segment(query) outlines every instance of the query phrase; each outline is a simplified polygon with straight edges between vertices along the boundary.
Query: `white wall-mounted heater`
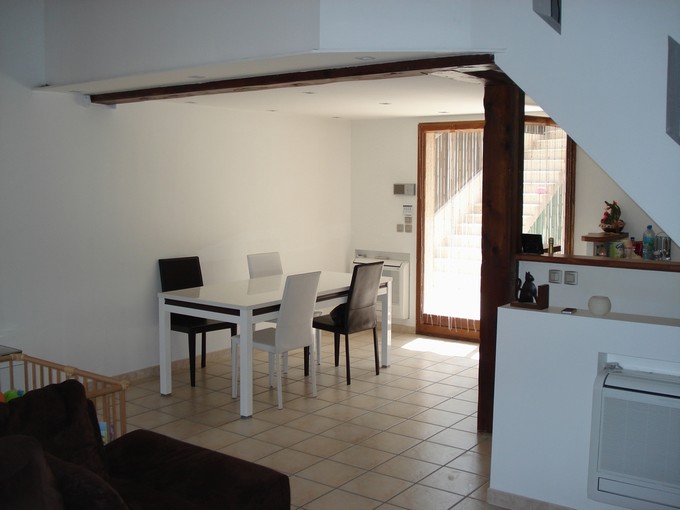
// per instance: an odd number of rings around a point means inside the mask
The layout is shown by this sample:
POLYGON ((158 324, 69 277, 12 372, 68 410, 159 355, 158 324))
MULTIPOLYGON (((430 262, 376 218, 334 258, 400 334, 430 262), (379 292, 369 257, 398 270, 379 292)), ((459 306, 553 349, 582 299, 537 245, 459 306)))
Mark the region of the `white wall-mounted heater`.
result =
MULTIPOLYGON (((393 318, 402 319, 409 319, 410 294, 409 289, 410 285, 409 256, 408 254, 389 252, 381 252, 365 250, 356 250, 352 265, 381 261, 384 262, 382 275, 388 277, 392 277, 392 314, 393 318)), ((380 303, 378 300, 378 309, 380 309, 380 303)))
POLYGON ((663 510, 680 509, 680 377, 622 369, 616 362, 605 366, 596 379, 594 391, 589 473, 588 494, 591 499, 634 510, 663 510))

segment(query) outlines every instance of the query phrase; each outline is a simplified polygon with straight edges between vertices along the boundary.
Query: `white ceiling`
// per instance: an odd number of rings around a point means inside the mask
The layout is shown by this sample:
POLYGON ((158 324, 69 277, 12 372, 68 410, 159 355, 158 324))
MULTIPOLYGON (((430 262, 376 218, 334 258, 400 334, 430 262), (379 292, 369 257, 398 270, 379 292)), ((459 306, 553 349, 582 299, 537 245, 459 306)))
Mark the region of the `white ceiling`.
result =
MULTIPOLYGON (((442 76, 424 74, 420 76, 339 82, 322 85, 300 86, 266 90, 197 96, 163 100, 170 102, 222 108, 232 110, 270 112, 274 114, 306 115, 325 118, 366 119, 409 117, 427 117, 483 114, 483 85, 442 76)), ((397 53, 315 53, 281 56, 269 59, 243 60, 224 64, 106 79, 84 83, 46 86, 43 90, 92 94, 138 89, 176 84, 223 80, 232 78, 347 66, 353 66, 443 56, 435 52, 397 53)), ((534 105, 532 101, 527 97, 527 104, 534 105)))

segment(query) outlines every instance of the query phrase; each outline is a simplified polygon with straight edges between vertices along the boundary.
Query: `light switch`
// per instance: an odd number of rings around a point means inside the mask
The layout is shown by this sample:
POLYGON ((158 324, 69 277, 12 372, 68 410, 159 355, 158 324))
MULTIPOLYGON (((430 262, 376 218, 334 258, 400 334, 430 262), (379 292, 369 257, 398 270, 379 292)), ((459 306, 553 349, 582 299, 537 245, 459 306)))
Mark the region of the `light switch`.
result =
POLYGON ((397 224, 397 232, 404 232, 404 224, 397 224))
POLYGON ((578 273, 575 271, 565 271, 564 276, 564 283, 568 285, 577 285, 578 277, 578 273))
POLYGON ((549 271, 549 283, 551 283, 560 284, 562 280, 562 271, 560 270, 556 270, 552 269, 550 270, 549 271))

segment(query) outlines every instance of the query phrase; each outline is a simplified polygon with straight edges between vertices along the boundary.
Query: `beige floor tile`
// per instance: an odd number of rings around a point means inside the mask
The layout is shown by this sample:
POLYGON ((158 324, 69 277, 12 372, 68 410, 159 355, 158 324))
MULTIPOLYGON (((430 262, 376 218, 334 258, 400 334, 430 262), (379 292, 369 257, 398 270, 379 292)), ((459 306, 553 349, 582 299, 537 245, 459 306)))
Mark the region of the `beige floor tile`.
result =
POLYGON ((466 498, 455 506, 454 506, 452 510, 506 510, 502 508, 483 501, 478 500, 471 498, 466 498))
POLYGON ((282 447, 289 447, 311 437, 312 434, 300 430, 285 426, 279 426, 263 432, 254 436, 254 439, 275 444, 282 447))
POLYGON ((229 455, 254 462, 281 449, 282 448, 271 443, 260 441, 250 438, 246 438, 246 439, 229 445, 218 450, 229 455))
POLYGON ((143 429, 153 429, 160 426, 177 420, 178 418, 163 412, 154 410, 150 410, 127 418, 128 423, 143 429))
POLYGON ((374 468, 372 471, 409 481, 414 483, 421 480, 435 471, 440 468, 440 465, 411 458, 401 456, 396 456, 374 468))
POLYGON ((287 409, 284 405, 284 409, 273 408, 257 413, 257 419, 267 421, 278 424, 286 424, 305 415, 303 412, 291 409, 287 409))
POLYGON ((305 510, 372 510, 378 507, 381 503, 378 501, 336 489, 305 505, 305 510))
POLYGON ((315 414, 308 414, 293 420, 287 423, 287 426, 311 433, 321 433, 329 429, 338 426, 344 422, 315 414))
POLYGON ((395 457, 391 453, 360 445, 356 445, 345 449, 337 453, 331 457, 332 460, 364 469, 372 469, 395 457))
POLYGON ((342 451, 352 447, 352 443, 342 441, 317 435, 291 446, 293 450, 301 451, 326 458, 330 457, 342 451))
POLYGON ((310 502, 333 490, 332 487, 309 480, 295 476, 290 476, 291 498, 291 505, 295 508, 299 508, 303 507, 310 502))
POLYGON ((233 421, 219 427, 220 429, 236 433, 247 437, 251 437, 277 426, 276 424, 251 418, 241 419, 233 421))
POLYGON ((386 501, 405 490, 412 485, 411 482, 374 472, 367 472, 343 485, 340 489, 356 494, 381 501, 386 501))
POLYGON ((429 409, 411 418, 414 420, 438 425, 448 427, 460 421, 467 416, 460 414, 438 409, 429 409))
POLYGON ((218 450, 236 442, 243 440, 243 436, 217 428, 209 428, 209 429, 186 438, 184 440, 190 443, 206 448, 214 450, 218 450))
POLYGON ((412 392, 398 399, 400 402, 422 406, 429 408, 438 405, 447 400, 447 398, 442 396, 430 394, 419 392, 412 392))
POLYGON ((436 406, 436 409, 443 410, 450 412, 467 415, 471 415, 477 412, 477 403, 458 399, 459 398, 452 398, 436 406))
POLYGON ((490 456, 482 455, 472 451, 468 451, 447 464, 447 467, 474 473, 483 476, 488 477, 490 472, 490 456))
POLYGON ((424 440, 436 434, 444 429, 444 427, 423 422, 419 422, 412 420, 405 420, 388 429, 389 433, 390 432, 417 439, 424 440))
POLYGON ((335 487, 338 487, 359 476, 365 472, 365 470, 357 467, 326 459, 319 462, 308 468, 296 474, 303 478, 335 487))
POLYGON ((161 425, 155 428, 154 431, 174 438, 182 440, 205 431, 210 430, 211 427, 198 423, 183 419, 179 419, 169 423, 161 425))
POLYGON ((386 430, 404 421, 404 419, 399 417, 389 415, 378 412, 369 412, 351 420, 350 423, 368 427, 378 430, 386 430))
POLYGON ((417 445, 403 452, 402 455, 407 457, 425 461, 435 463, 441 466, 447 464, 465 452, 465 450, 427 441, 423 441, 417 445))
POLYGON ((398 401, 391 401, 391 402, 381 407, 379 412, 386 414, 403 418, 410 418, 428 409, 427 407, 398 401))
POLYGON ((284 449, 262 458, 257 461, 258 464, 266 466, 284 473, 290 476, 315 464, 323 460, 323 457, 312 455, 299 451, 288 449, 284 449))
POLYGON ((233 421, 240 420, 240 416, 238 414, 228 411, 223 408, 216 408, 185 417, 191 421, 192 421, 212 427, 218 427, 233 421))
POLYGON ((379 430, 363 426, 350 423, 343 423, 322 433, 323 436, 333 438, 339 440, 357 444, 370 437, 379 433, 379 430))
POLYGON ((348 421, 367 412, 366 410, 340 404, 334 404, 318 411, 316 414, 320 416, 324 416, 330 418, 341 421, 348 421))
POLYGON ((475 474, 446 467, 442 467, 422 480, 419 484, 466 496, 478 489, 488 482, 488 478, 480 476, 475 474))
POLYGON ((343 401, 342 404, 367 410, 374 410, 378 409, 382 406, 387 404, 391 402, 390 400, 364 394, 360 394, 351 397, 343 401))
POLYGON ((432 442, 467 450, 475 446, 479 442, 479 438, 478 434, 454 429, 452 428, 448 428, 436 434, 428 440, 432 442))
POLYGON ((363 441, 362 445, 395 454, 398 454, 414 446, 420 442, 420 440, 404 436, 390 432, 382 432, 363 441))
POLYGON ((412 510, 447 510, 462 500, 462 496, 434 488, 417 484, 412 486, 390 500, 389 502, 401 508, 412 510))

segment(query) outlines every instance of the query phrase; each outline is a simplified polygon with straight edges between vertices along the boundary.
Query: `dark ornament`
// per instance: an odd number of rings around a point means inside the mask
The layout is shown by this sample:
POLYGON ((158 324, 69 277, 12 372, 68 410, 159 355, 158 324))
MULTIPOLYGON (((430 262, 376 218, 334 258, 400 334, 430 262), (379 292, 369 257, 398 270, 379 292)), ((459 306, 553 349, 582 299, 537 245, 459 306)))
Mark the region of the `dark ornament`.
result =
POLYGON ((537 289, 534 283, 534 278, 530 272, 526 272, 524 284, 522 284, 521 279, 517 278, 517 300, 522 303, 534 303, 536 299, 537 295, 537 289))

